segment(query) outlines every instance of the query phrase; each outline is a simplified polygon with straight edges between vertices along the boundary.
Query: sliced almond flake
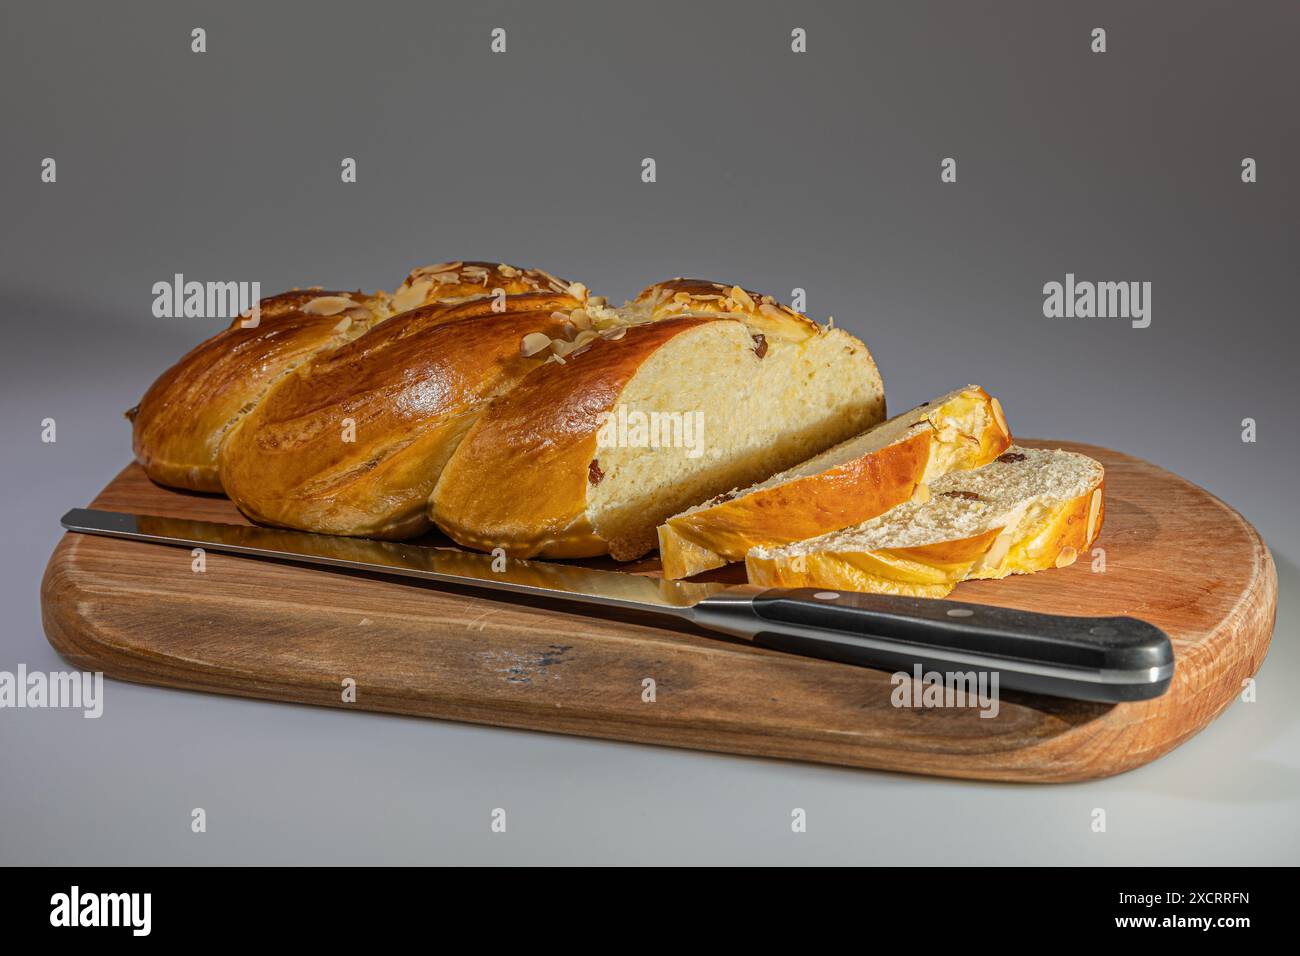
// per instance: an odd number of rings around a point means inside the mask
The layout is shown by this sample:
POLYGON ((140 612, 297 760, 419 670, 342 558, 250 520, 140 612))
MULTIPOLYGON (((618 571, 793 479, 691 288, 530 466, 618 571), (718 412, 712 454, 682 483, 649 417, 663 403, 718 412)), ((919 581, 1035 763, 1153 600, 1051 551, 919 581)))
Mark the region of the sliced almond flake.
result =
POLYGON ((464 264, 460 261, 440 263, 420 267, 412 272, 412 278, 419 276, 426 276, 434 274, 457 270, 464 264))
POLYGON ((552 353, 547 357, 547 362, 554 362, 563 365, 567 364, 564 359, 560 356, 556 354, 552 353))
POLYGON ((1087 525, 1086 543, 1090 545, 1095 538, 1097 530, 1097 523, 1102 501, 1102 493, 1101 489, 1095 489, 1091 495, 1087 525))
POLYGON ((947 444, 955 442, 959 436, 959 431, 955 425, 949 420, 940 420, 936 428, 936 436, 940 442, 947 444))
POLYGON ((615 341, 620 339, 626 334, 628 326, 624 325, 619 325, 600 331, 599 335, 603 338, 609 341, 615 341))
POLYGON ((422 280, 398 290, 392 299, 393 308, 398 312, 404 312, 422 305, 425 301, 427 295, 434 285, 430 280, 422 280))
POLYGON ((759 306, 759 314, 777 321, 785 321, 789 318, 785 313, 778 308, 770 304, 765 303, 759 306))
POLYGON ((363 306, 356 306, 346 310, 344 314, 351 320, 361 322, 369 322, 374 318, 374 314, 370 309, 363 306))
POLYGON ((523 336, 520 346, 520 354, 524 357, 531 357, 538 354, 551 346, 552 340, 545 333, 533 332, 523 336))
POLYGON ((344 316, 336 325, 333 330, 334 332, 341 333, 347 332, 351 327, 353 320, 350 316, 344 316))
POLYGON ((1009 551, 1012 541, 1012 532, 1009 525, 997 537, 979 563, 979 567, 992 569, 1000 566, 1009 551))
POLYGON ((1075 563, 1078 557, 1078 553, 1077 549, 1071 546, 1066 546, 1059 553, 1055 561, 1055 567, 1060 568, 1067 567, 1075 563))
POLYGON ((313 298, 302 307, 302 311, 310 315, 327 316, 336 315, 351 307, 356 305, 355 301, 349 298, 341 296, 324 296, 313 298))
POLYGON ((496 270, 503 276, 510 278, 520 275, 520 270, 517 269, 505 263, 499 263, 496 270))
POLYGON ((461 280, 460 274, 456 272, 444 272, 432 275, 432 281, 440 285, 458 284, 461 280))
POLYGON ((535 270, 536 275, 541 276, 549 284, 557 287, 561 290, 567 288, 568 283, 549 273, 544 270, 535 270))
POLYGON ((738 286, 733 286, 730 292, 730 298, 737 302, 745 308, 752 310, 756 308, 755 304, 751 296, 745 290, 738 286))
POLYGON ((995 396, 990 402, 992 413, 996 423, 1003 434, 1007 436, 1011 435, 1000 401, 995 396))
POLYGON ((589 291, 585 285, 579 282, 574 282, 567 287, 566 292, 574 298, 585 301, 589 295, 589 291))

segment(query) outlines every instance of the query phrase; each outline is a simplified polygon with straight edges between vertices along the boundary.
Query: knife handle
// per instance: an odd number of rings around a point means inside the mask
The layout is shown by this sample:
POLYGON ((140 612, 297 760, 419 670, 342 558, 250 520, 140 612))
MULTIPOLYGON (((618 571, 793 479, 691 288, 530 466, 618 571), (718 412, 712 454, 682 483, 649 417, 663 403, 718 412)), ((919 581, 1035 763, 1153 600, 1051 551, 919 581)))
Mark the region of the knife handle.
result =
POLYGON ((1134 618, 1063 616, 951 601, 804 588, 762 590, 737 588, 702 600, 694 609, 693 619, 704 627, 751 639, 757 645, 798 655, 912 674, 918 663, 925 672, 998 672, 999 687, 1068 698, 1107 702, 1143 700, 1160 696, 1169 688, 1175 666, 1169 636, 1153 624, 1134 618))

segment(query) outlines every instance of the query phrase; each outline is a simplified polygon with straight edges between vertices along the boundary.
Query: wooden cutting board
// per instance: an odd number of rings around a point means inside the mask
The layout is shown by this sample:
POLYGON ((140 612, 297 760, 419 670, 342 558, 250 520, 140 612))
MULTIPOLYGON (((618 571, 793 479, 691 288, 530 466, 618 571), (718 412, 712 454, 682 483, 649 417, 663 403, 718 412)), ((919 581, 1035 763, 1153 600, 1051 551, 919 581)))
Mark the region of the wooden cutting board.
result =
MULTIPOLYGON (((1137 615, 1167 630, 1176 651, 1176 673, 1169 693, 1153 701, 1108 706, 1004 692, 996 718, 979 717, 978 709, 894 707, 888 673, 789 656, 718 638, 648 615, 592 616, 589 610, 556 602, 516 602, 388 577, 328 571, 209 552, 204 573, 194 573, 188 549, 68 533, 50 558, 42 588, 43 625, 50 643, 75 666, 125 680, 242 696, 389 712, 645 743, 946 776, 1011 781, 1069 781, 1105 776, 1137 767, 1167 752, 1203 728, 1235 699, 1263 662, 1273 630, 1276 601, 1275 567, 1258 533, 1236 512, 1202 489, 1147 462, 1098 447, 1052 442, 1025 443, 1084 451, 1106 465, 1107 516, 1097 547, 1104 549, 1105 571, 1093 571, 1097 551, 1070 567, 1012 579, 962 584, 953 598, 1064 614, 1137 615), (356 702, 343 702, 343 682, 356 681, 356 702), (653 702, 643 691, 647 677, 655 682, 653 702)), ((172 492, 156 486, 131 464, 94 500, 92 507, 187 518, 243 522, 233 505, 223 498, 172 492)), ((632 566, 633 573, 657 573, 652 559, 632 566)))

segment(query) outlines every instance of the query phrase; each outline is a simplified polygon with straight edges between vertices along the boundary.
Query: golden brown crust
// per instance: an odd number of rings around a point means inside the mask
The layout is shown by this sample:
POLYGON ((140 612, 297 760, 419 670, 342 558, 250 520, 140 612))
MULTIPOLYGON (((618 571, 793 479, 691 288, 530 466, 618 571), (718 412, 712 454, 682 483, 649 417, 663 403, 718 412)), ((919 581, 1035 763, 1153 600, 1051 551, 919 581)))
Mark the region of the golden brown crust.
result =
POLYGON ((336 346, 387 315, 387 297, 303 289, 261 299, 259 325, 243 329, 244 317, 235 318, 229 327, 197 346, 159 377, 128 416, 132 420, 134 454, 150 478, 162 484, 196 491, 221 492, 216 458, 221 440, 231 423, 289 369, 322 351, 336 346), (367 311, 369 318, 358 313, 340 330, 350 313, 313 314, 303 309, 317 299, 344 297, 367 311))
POLYGON ((393 295, 394 312, 404 312, 427 305, 498 294, 513 295, 533 293, 572 294, 579 298, 586 298, 585 287, 573 284, 542 270, 527 268, 522 269, 507 264, 484 261, 453 261, 415 268, 393 295))
MULTIPOLYGON (((780 545, 817 536, 866 521, 912 498, 927 472, 938 435, 928 429, 817 474, 809 475, 670 518, 658 531, 660 554, 664 576, 673 580, 741 560, 752 547, 780 545)), ((974 448, 959 439, 956 443, 960 458, 950 463, 952 470, 978 467, 991 461, 1011 445, 1012 438, 1001 416, 990 412, 994 400, 983 389, 973 385, 955 398, 953 402, 979 403, 990 411, 981 416, 986 425, 980 434, 969 436, 974 448)))
POLYGON ((597 434, 630 379, 652 353, 676 336, 710 320, 679 318, 630 327, 618 341, 599 340, 576 361, 539 367, 508 393, 497 399, 474 425, 445 469, 430 500, 430 517, 441 530, 462 545, 488 551, 500 547, 514 557, 588 557, 606 553, 607 543, 595 535, 586 517, 587 486, 598 478, 597 434), (503 494, 491 476, 509 476, 509 494, 503 494))
MULTIPOLYGON (((500 263, 464 261, 414 269, 395 297, 314 289, 296 290, 261 300, 260 325, 246 330, 240 317, 230 327, 196 347, 159 378, 128 416, 133 421, 134 454, 153 480, 166 485, 204 492, 222 492, 217 462, 220 444, 229 428, 259 401, 268 388, 289 370, 355 338, 390 315, 427 304, 462 301, 501 292, 508 295, 536 292, 565 293, 571 284, 539 269, 521 269, 500 263), (348 297, 370 314, 331 312, 329 303, 317 314, 302 311, 311 302, 335 297, 348 297), (354 321, 342 330, 337 327, 350 314, 354 321)), ((572 290, 585 299, 586 289, 578 285, 572 290)))
POLYGON ((655 318, 686 314, 738 318, 759 332, 787 339, 799 340, 818 333, 822 328, 811 319, 778 302, 775 298, 735 286, 708 280, 678 277, 653 284, 642 291, 633 302, 652 306, 655 318))
POLYGON ((490 399, 508 389, 545 360, 545 356, 523 357, 520 350, 523 335, 536 331, 555 337, 563 336, 564 316, 552 314, 577 307, 580 300, 553 292, 508 296, 504 313, 495 311, 498 302, 492 298, 425 307, 400 314, 282 380, 227 438, 221 450, 221 475, 227 493, 248 516, 267 523, 337 534, 392 538, 409 537, 428 529, 424 506, 448 457, 490 399))

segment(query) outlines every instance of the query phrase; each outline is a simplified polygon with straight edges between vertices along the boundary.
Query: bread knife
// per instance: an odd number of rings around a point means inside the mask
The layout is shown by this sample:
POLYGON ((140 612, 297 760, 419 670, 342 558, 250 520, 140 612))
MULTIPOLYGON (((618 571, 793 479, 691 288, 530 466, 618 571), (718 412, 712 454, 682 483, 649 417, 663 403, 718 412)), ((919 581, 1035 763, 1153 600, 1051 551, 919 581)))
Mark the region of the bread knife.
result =
POLYGON ((401 576, 442 583, 611 608, 674 616, 704 629, 791 654, 910 674, 919 665, 926 675, 997 673, 1000 688, 1098 702, 1123 702, 1157 698, 1169 688, 1175 667, 1170 639, 1159 627, 1132 617, 1061 616, 972 603, 811 588, 773 589, 687 581, 664 581, 650 576, 591 569, 564 563, 510 559, 440 547, 90 509, 72 509, 60 522, 68 531, 220 552, 276 561, 401 576))

